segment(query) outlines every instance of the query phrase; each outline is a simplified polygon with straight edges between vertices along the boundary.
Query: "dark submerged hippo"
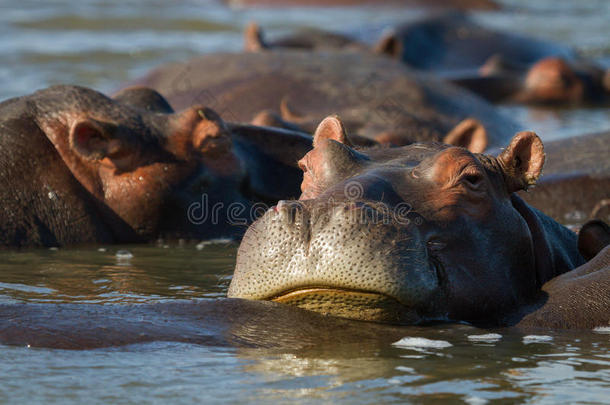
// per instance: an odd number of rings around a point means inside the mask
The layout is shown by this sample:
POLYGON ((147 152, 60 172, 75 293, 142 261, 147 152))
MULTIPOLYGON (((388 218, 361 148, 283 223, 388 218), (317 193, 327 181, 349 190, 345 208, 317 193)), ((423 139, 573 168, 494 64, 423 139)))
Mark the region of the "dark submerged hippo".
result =
POLYGON ((229 4, 241 7, 246 6, 281 7, 342 7, 351 6, 402 7, 447 8, 469 10, 467 9, 495 10, 500 8, 496 2, 489 0, 381 0, 313 0, 224 0, 229 4))
MULTIPOLYGON (((235 272, 228 293, 229 297, 277 301, 328 314, 363 320, 410 324, 432 321, 466 321, 482 325, 512 325, 520 322, 515 313, 528 306, 533 310, 541 305, 541 288, 550 280, 583 264, 585 259, 577 252, 577 235, 525 203, 514 192, 533 186, 541 172, 545 157, 542 142, 533 132, 519 132, 499 156, 473 154, 462 148, 433 143, 422 143, 394 149, 355 150, 345 145, 345 133, 339 120, 331 116, 322 122, 314 138, 314 149, 300 161, 304 174, 300 201, 282 201, 252 225, 246 233, 239 249, 235 272)), ((561 327, 594 327, 588 314, 572 312, 561 327)), ((582 297, 596 308, 608 301, 608 290, 582 297)), ((601 278, 607 279, 609 273, 605 269, 601 278)), ((541 320, 537 326, 548 326, 541 320)), ((562 297, 552 297, 554 303, 562 297)), ((609 313, 605 307, 602 317, 609 313)))
POLYGON ((285 52, 206 55, 188 62, 166 66, 152 72, 136 83, 154 88, 164 94, 174 107, 181 108, 197 103, 203 103, 213 108, 229 121, 248 122, 257 114, 264 110, 281 110, 283 118, 313 133, 318 122, 330 113, 340 114, 349 131, 373 140, 382 134, 401 144, 425 140, 441 140, 461 121, 467 118, 474 118, 480 121, 487 131, 490 146, 501 146, 510 139, 517 124, 497 113, 492 106, 467 92, 429 76, 416 74, 399 63, 386 58, 359 53, 285 52))
POLYGON ((568 48, 549 42, 498 31, 479 25, 465 14, 454 12, 429 16, 401 26, 384 36, 376 46, 376 51, 387 54, 404 62, 416 69, 434 72, 452 80, 458 84, 464 86, 493 101, 505 100, 532 103, 572 103, 596 101, 607 101, 610 90, 610 72, 579 58, 568 48))
POLYGON ((599 219, 610 222, 610 150, 610 132, 604 132, 554 141, 545 143, 546 163, 541 177, 534 188, 519 194, 526 202, 541 210, 561 223, 578 226, 588 219, 599 219))
POLYGON ((245 222, 238 226, 227 220, 229 203, 240 203, 246 209, 232 214, 237 223, 248 218, 247 208, 255 201, 275 201, 283 195, 297 195, 300 175, 295 163, 296 157, 310 149, 308 137, 294 132, 242 125, 227 124, 211 109, 197 105, 175 114, 165 99, 150 89, 127 89, 113 99, 90 89, 74 86, 54 86, 23 97, 7 100, 0 104, 1 197, 0 226, 0 246, 53 246, 86 243, 138 242, 160 237, 203 238, 240 235, 245 222), (215 206, 217 219, 202 216, 215 206))

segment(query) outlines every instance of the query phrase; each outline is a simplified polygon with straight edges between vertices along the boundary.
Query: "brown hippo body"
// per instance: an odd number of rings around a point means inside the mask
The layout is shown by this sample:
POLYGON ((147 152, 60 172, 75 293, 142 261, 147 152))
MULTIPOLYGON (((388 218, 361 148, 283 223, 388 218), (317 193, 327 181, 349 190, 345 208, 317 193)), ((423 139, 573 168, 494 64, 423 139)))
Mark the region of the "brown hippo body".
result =
POLYGON ((610 162, 608 158, 610 154, 610 132, 604 132, 554 141, 545 144, 546 161, 542 176, 534 188, 525 193, 519 193, 525 201, 564 224, 579 225, 588 219, 597 218, 610 223, 610 162))
POLYGON ((571 271, 554 278, 542 286, 539 302, 531 307, 526 308, 520 314, 521 318, 517 321, 515 326, 522 328, 537 328, 541 327, 563 329, 589 329, 602 326, 610 326, 610 246, 606 247, 587 263, 571 271))
POLYGON ((53 246, 83 243, 138 242, 160 237, 202 238, 239 235, 249 214, 247 208, 255 201, 275 201, 283 195, 297 195, 300 176, 294 162, 287 165, 292 147, 299 156, 309 149, 309 138, 300 133, 238 125, 228 125, 211 109, 195 106, 176 114, 161 96, 150 90, 132 89, 120 93, 115 100, 89 89, 73 86, 55 86, 24 97, 8 100, 0 104, 0 149, 3 161, 0 171, 2 209, 0 216, 0 246, 53 246), (245 208, 230 222, 225 214, 231 203, 240 204, 245 208), (210 210, 215 204, 218 211, 216 220, 202 218, 205 210, 210 210), (271 180, 257 178, 259 172, 282 172, 271 180))
POLYGON ((513 101, 529 103, 577 103, 608 100, 610 88, 610 72, 579 58, 568 48, 557 44, 494 30, 478 24, 465 14, 453 12, 430 16, 400 26, 380 40, 375 50, 401 60, 413 68, 436 73, 493 101, 513 101))
POLYGON ((209 105, 230 121, 249 122, 255 115, 264 110, 282 111, 285 119, 298 124, 311 133, 319 121, 330 112, 339 114, 350 131, 371 139, 384 135, 392 139, 393 143, 406 144, 415 141, 440 140, 458 123, 469 116, 478 119, 488 132, 489 146, 500 146, 508 140, 517 125, 495 111, 493 107, 469 93, 430 77, 416 74, 397 62, 384 58, 359 53, 287 52, 206 55, 188 62, 166 66, 154 71, 136 82, 154 88, 163 93, 174 106, 181 108, 198 102, 209 105))
MULTIPOLYGON (((544 155, 542 143, 533 132, 519 132, 498 157, 471 153, 463 148, 431 143, 425 143, 390 149, 355 150, 345 144, 345 134, 340 121, 330 116, 322 122, 314 137, 314 148, 299 162, 304 174, 300 201, 282 201, 250 227, 239 248, 235 273, 228 292, 229 297, 277 301, 327 314, 350 318, 404 324, 432 321, 465 321, 480 325, 505 326, 515 324, 514 312, 524 308, 539 308, 543 284, 585 263, 577 250, 577 235, 524 202, 514 193, 534 184, 542 170, 544 155)), ((587 298, 591 307, 604 309, 608 291, 591 290, 587 298)), ((577 321, 578 313, 571 313, 562 325, 577 327, 589 323, 577 321)), ((594 321, 607 315, 589 313, 594 321)), ((545 292, 554 295, 557 290, 549 287, 545 292)), ((548 301, 561 303, 561 296, 548 301)))

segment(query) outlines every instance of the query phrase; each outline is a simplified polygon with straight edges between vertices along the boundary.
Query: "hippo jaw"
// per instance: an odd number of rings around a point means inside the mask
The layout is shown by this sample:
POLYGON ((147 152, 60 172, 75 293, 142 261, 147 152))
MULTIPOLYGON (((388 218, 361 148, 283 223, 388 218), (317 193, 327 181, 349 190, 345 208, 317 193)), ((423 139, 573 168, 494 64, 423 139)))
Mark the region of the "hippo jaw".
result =
POLYGON ((400 324, 415 324, 428 319, 444 319, 444 311, 430 308, 430 303, 438 304, 440 300, 435 298, 441 289, 436 267, 429 260, 416 232, 408 225, 380 222, 371 216, 370 206, 342 203, 330 208, 320 209, 307 201, 299 202, 279 203, 248 229, 239 250, 235 272, 228 293, 228 297, 274 301, 329 315, 361 320, 400 324))

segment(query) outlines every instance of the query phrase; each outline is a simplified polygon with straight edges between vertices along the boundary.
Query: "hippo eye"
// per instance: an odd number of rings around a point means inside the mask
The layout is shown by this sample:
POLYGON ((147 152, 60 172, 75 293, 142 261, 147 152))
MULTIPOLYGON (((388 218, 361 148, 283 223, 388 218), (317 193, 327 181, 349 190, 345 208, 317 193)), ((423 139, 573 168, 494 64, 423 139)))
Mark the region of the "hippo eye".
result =
POLYGON ((475 185, 481 182, 482 180, 482 176, 478 174, 469 174, 464 177, 464 180, 469 183, 473 185, 475 185))
POLYGON ((461 177, 461 181, 469 187, 476 190, 482 185, 483 181, 483 175, 479 171, 475 169, 476 170, 467 170, 463 173, 461 177))

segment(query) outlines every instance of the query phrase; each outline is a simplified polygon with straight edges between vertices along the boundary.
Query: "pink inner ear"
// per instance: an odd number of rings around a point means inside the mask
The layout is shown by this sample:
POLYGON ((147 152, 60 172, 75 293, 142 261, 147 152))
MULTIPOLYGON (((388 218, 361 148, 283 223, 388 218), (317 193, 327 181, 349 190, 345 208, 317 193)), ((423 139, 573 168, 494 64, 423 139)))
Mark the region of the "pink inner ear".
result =
POLYGON ((346 145, 351 146, 347 140, 345 130, 339 118, 335 116, 329 116, 322 121, 319 125, 315 132, 314 136, 313 143, 314 148, 321 145, 320 144, 321 141, 331 139, 346 145))

